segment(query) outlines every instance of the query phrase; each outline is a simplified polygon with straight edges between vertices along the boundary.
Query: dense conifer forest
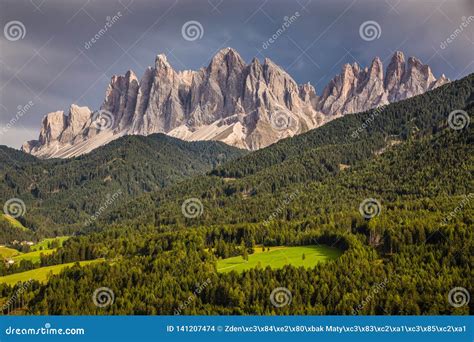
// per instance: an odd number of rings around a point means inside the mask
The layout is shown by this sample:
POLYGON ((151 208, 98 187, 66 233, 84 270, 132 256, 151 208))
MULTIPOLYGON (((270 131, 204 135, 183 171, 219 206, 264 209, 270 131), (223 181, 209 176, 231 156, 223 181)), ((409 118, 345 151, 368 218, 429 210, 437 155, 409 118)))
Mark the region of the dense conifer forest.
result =
POLYGON ((24 314, 141 315, 172 314, 273 315, 465 315, 474 313, 472 302, 458 307, 450 302, 450 290, 461 287, 473 294, 474 264, 474 129, 472 124, 454 130, 447 120, 451 111, 462 110, 472 118, 474 111, 474 74, 422 95, 378 109, 343 117, 302 135, 286 139, 259 151, 248 153, 217 143, 186 143, 160 135, 148 137, 125 137, 87 155, 69 160, 40 160, 13 150, 2 148, 0 169, 2 198, 22 197, 28 211, 18 220, 31 231, 22 231, 0 220, 2 242, 10 247, 12 240, 36 239, 68 233, 71 237, 52 253, 41 256, 39 263, 25 262, 13 265, 1 264, 0 275, 9 275, 46 266, 89 260, 101 260, 88 266, 75 265, 43 282, 33 280, 28 285, 0 283, 0 298, 7 300, 21 290, 22 306, 15 312, 24 314), (341 256, 310 268, 287 265, 282 268, 258 267, 240 272, 217 272, 218 259, 241 256, 243 261, 250 255, 270 247, 307 245, 333 246, 343 252, 341 256), (86 221, 106 199, 107 195, 118 191, 125 193, 93 220, 86 221), (274 290, 285 287, 289 293, 285 305, 276 305, 270 299, 274 290), (108 305, 102 306, 93 301, 94 291, 101 288, 110 289, 108 305))

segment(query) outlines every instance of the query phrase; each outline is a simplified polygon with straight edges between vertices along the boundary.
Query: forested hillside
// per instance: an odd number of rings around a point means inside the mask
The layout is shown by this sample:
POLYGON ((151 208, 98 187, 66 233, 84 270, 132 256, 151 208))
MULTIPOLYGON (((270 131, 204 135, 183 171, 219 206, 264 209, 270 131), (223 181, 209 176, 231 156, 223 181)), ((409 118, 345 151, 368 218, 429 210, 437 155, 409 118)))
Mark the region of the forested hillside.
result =
POLYGON ((257 222, 263 220, 291 196, 291 202, 301 202, 304 207, 293 211, 285 206, 289 220, 316 213, 313 203, 309 204, 305 194, 318 194, 319 209, 335 211, 345 202, 344 197, 335 195, 338 187, 348 197, 350 192, 359 198, 371 192, 385 194, 393 201, 400 196, 430 197, 444 195, 466 194, 472 186, 472 138, 470 128, 460 131, 451 130, 447 122, 449 113, 460 108, 472 115, 474 99, 474 75, 423 95, 388 106, 377 115, 372 125, 380 125, 379 120, 389 127, 385 133, 380 126, 376 131, 370 124, 365 130, 372 129, 372 134, 361 133, 359 138, 347 137, 347 132, 354 132, 373 112, 344 117, 306 134, 289 139, 225 164, 211 172, 209 176, 202 176, 187 180, 162 191, 140 196, 114 211, 106 220, 129 220, 157 224, 193 224, 224 222, 257 222), (203 204, 203 215, 191 220, 186 219, 180 212, 180 204, 188 198, 198 198, 203 204), (248 170, 247 165, 266 165, 264 161, 274 161, 276 156, 286 156, 282 162, 241 173, 248 175, 237 178, 231 169, 248 170), (330 143, 320 146, 319 140, 331 139, 330 143), (379 165, 380 160, 385 160, 386 165, 379 165), (419 122, 418 116, 422 116, 425 120, 419 122), (398 131, 411 133, 392 134, 398 131), (342 144, 334 143, 338 138, 342 144), (387 162, 386 158, 397 158, 387 162), (333 129, 334 124, 340 129, 333 129))
MULTIPOLYGON (((52 278, 47 285, 34 284, 26 295, 32 314, 232 314, 469 314, 469 306, 455 308, 447 300, 448 293, 454 286, 471 287, 474 241, 473 231, 474 213, 471 206, 464 206, 462 211, 447 220, 447 216, 466 199, 461 193, 472 194, 472 130, 463 133, 444 131, 431 138, 405 144, 357 167, 321 183, 313 182, 292 190, 296 195, 291 202, 271 202, 272 196, 257 196, 250 205, 224 201, 221 207, 209 207, 213 202, 205 202, 206 221, 217 223, 187 228, 182 225, 171 226, 126 221, 113 225, 101 232, 70 239, 59 252, 43 260, 50 264, 105 257, 108 261, 85 268, 76 267, 52 278), (336 247, 345 252, 337 260, 307 268, 288 265, 280 269, 257 268, 242 272, 216 273, 217 259, 253 252, 260 246, 292 246, 320 244, 336 247), (108 286, 114 293, 115 303, 104 309, 96 307, 90 300, 91 289, 108 286), (369 196, 375 196, 381 203, 380 214, 369 219, 362 217, 358 210, 361 201, 369 196), (268 300, 272 289, 284 286, 291 292, 292 300, 288 306, 277 308, 268 300), (262 211, 273 206, 273 211, 283 205, 283 210, 270 221, 260 218, 259 207, 262 211), (454 166, 459 166, 459 173, 448 174, 454 166), (424 156, 418 162, 409 156, 424 156), (412 191, 398 190, 403 185, 412 191), (456 164, 457 157, 464 162, 456 164)), ((4 286, 3 294, 11 293, 12 289, 4 286)), ((158 216, 173 214, 171 208, 158 216)))
MULTIPOLYGON (((41 256, 40 264, 27 265, 32 268, 88 260, 96 262, 86 267, 77 265, 51 277, 48 282, 32 281, 22 295, 26 314, 232 314, 419 315, 472 314, 474 310, 469 301, 459 306, 453 305, 449 296, 452 289, 461 287, 472 293, 474 254, 474 128, 468 123, 455 130, 448 122, 449 114, 459 109, 471 118, 474 113, 474 75, 427 94, 389 106, 379 111, 346 116, 320 128, 218 166, 214 170, 120 202, 88 225, 88 229, 69 239, 53 253, 41 256), (306 267, 295 267, 290 262, 282 267, 257 267, 241 271, 217 272, 218 260, 237 257, 246 263, 249 255, 284 246, 315 246, 338 248, 339 258, 306 267), (111 299, 105 307, 97 306, 91 299, 96 290, 106 288, 111 299), (285 305, 275 305, 270 299, 274 289, 287 289, 285 305), (193 207, 185 208, 190 199, 193 207)), ((0 283, 0 298, 9 298, 21 287, 0 283)), ((24 269, 1 265, 0 274, 15 274, 24 269)))
POLYGON ((85 222, 111 197, 119 197, 121 203, 136 195, 157 190, 190 176, 204 173, 224 162, 241 155, 245 152, 218 142, 186 142, 160 134, 156 134, 147 137, 139 136, 127 136, 113 142, 86 155, 70 159, 41 160, 24 153, 0 145, 0 193, 2 199, 19 198, 25 203, 26 212, 20 219, 28 227, 45 235, 73 232, 83 227, 85 222))
POLYGON ((451 111, 464 108, 474 101, 472 90, 474 86, 474 74, 448 84, 419 96, 365 112, 352 115, 347 115, 340 119, 332 121, 321 127, 295 137, 282 140, 269 147, 244 156, 217 168, 213 173, 228 177, 240 177, 250 175, 283 161, 290 160, 294 163, 315 149, 331 146, 338 148, 344 146, 347 151, 340 159, 347 164, 370 156, 370 150, 374 151, 390 137, 394 137, 405 140, 416 134, 435 133, 439 128, 439 124, 446 121, 451 111))

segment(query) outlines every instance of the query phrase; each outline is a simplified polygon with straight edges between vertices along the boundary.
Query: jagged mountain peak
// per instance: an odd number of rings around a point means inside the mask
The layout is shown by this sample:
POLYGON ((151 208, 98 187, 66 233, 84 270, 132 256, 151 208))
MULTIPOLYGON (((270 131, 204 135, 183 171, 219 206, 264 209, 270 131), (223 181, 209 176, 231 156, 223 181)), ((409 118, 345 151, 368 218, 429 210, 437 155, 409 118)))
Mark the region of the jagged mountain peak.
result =
POLYGON ((167 58, 168 57, 164 54, 158 54, 155 58, 155 67, 162 64, 167 65, 169 65, 167 58))
POLYGON ((132 79, 138 80, 137 76, 134 72, 133 70, 128 70, 125 75, 125 77, 132 79))
POLYGON ((278 72, 288 76, 290 79, 291 77, 281 66, 276 63, 271 59, 267 57, 265 58, 264 58, 262 66, 263 67, 268 70, 274 70, 278 72))
POLYGON ((210 70, 214 69, 214 68, 222 66, 224 63, 231 67, 234 66, 238 66, 242 67, 245 65, 245 61, 243 59, 237 51, 229 47, 227 47, 218 51, 213 57, 210 62, 208 68, 210 70))
POLYGON ((410 56, 408 60, 408 64, 409 66, 420 67, 423 65, 421 61, 417 58, 413 56, 410 56))
POLYGON ((397 50, 397 52, 396 50, 392 56, 391 61, 391 62, 398 61, 405 63, 405 56, 403 52, 397 50))
POLYGON ((379 57, 375 57, 372 61, 370 66, 368 70, 369 74, 369 77, 376 77, 382 80, 384 75, 383 64, 380 58, 379 57))
POLYGON ((224 56, 230 54, 230 55, 239 56, 240 58, 240 54, 238 52, 238 51, 231 47, 226 47, 217 51, 217 53, 213 56, 215 57, 224 56))
POLYGON ((254 57, 248 65, 237 51, 229 47, 220 50, 213 57, 208 66, 197 70, 175 71, 164 54, 156 55, 154 67, 147 67, 140 80, 131 69, 123 75, 114 75, 108 86, 99 112, 93 112, 89 108, 72 105, 67 115, 60 111, 47 114, 43 120, 39 139, 24 144, 22 150, 43 157, 69 157, 86 153, 123 135, 132 134, 146 135, 154 133, 163 133, 186 140, 219 140, 231 145, 254 150, 267 146, 283 138, 307 131, 342 115, 358 112, 423 93, 449 81, 443 74, 438 80, 433 75, 430 68, 411 56, 406 63, 403 52, 395 52, 385 72, 381 59, 376 56, 368 67, 363 68, 356 63, 343 65, 341 73, 333 78, 319 97, 311 83, 299 85, 285 70, 268 58, 261 61, 254 57))

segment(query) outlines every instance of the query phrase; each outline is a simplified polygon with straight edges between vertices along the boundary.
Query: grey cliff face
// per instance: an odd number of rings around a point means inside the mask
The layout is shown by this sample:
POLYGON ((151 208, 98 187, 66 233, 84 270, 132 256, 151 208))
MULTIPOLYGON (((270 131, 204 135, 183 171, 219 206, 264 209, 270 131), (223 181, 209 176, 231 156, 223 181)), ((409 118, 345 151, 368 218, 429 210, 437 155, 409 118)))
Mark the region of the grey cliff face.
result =
POLYGON ((255 58, 248 65, 234 49, 226 48, 217 53, 206 68, 195 71, 174 71, 164 55, 157 55, 154 67, 148 67, 139 81, 132 70, 121 76, 113 76, 106 90, 104 101, 98 112, 72 104, 67 116, 61 111, 47 114, 44 118, 38 140, 26 142, 21 148, 26 152, 42 157, 69 157, 86 153, 121 136, 129 134, 147 135, 160 132, 186 140, 218 140, 237 147, 253 150, 267 146, 281 139, 318 127, 331 120, 350 113, 355 113, 417 95, 449 82, 443 74, 438 80, 433 75, 429 66, 410 56, 406 64, 403 53, 395 52, 385 72, 381 61, 377 56, 368 68, 363 69, 357 64, 343 66, 341 74, 334 76, 319 97, 311 84, 298 85, 284 70, 267 58, 262 63, 255 58))

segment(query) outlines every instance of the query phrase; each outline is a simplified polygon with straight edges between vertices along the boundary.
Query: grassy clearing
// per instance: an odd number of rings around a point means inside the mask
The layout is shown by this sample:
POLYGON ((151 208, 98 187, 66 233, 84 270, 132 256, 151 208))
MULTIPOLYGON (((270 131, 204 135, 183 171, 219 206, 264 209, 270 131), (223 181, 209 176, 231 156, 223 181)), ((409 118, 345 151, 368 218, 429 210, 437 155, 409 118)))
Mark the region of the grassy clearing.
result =
POLYGON ((20 229, 25 231, 29 231, 29 229, 24 226, 17 220, 13 217, 9 215, 4 214, 0 214, 0 220, 3 220, 9 223, 12 227, 20 229))
POLYGON ((54 241, 58 241, 59 243, 59 247, 61 247, 65 241, 70 237, 68 236, 62 236, 58 237, 52 238, 47 238, 42 240, 36 244, 32 246, 31 246, 30 250, 33 251, 43 250, 47 250, 50 243, 54 241))
POLYGON ((40 263, 40 254, 48 255, 54 253, 58 248, 54 248, 48 249, 49 244, 54 241, 58 241, 61 247, 66 239, 70 238, 67 236, 60 236, 62 237, 50 238, 44 239, 36 244, 30 247, 31 252, 26 253, 22 253, 14 249, 6 247, 0 247, 0 258, 8 259, 12 259, 16 262, 20 262, 22 260, 28 260, 34 263, 40 263))
POLYGON ((336 248, 320 245, 311 245, 307 246, 286 247, 284 246, 272 247, 268 250, 262 251, 262 247, 255 247, 255 254, 250 254, 246 262, 242 256, 233 257, 225 259, 219 260, 217 264, 217 272, 229 272, 234 270, 240 273, 241 272, 258 266, 264 268, 268 266, 272 268, 281 268, 286 265, 292 265, 296 267, 302 266, 310 268, 321 262, 335 259, 341 255, 342 251, 336 248))
POLYGON ((10 248, 2 246, 0 246, 0 258, 10 258, 16 255, 18 255, 21 253, 15 249, 10 248))
MULTIPOLYGON (((73 266, 76 263, 72 263, 43 267, 25 272, 17 273, 1 277, 0 278, 0 283, 5 283, 10 285, 14 285, 19 282, 25 282, 31 279, 34 279, 44 283, 47 281, 50 274, 58 274, 65 268, 73 266)), ((80 264, 82 266, 89 265, 95 263, 104 261, 104 259, 95 259, 97 260, 85 261, 81 261, 80 264)))
POLYGON ((19 262, 22 260, 28 260, 33 262, 34 263, 38 263, 41 261, 40 256, 41 254, 48 255, 53 253, 58 249, 54 248, 56 249, 41 250, 33 251, 34 252, 23 253, 13 257, 12 258, 15 262, 19 262))

